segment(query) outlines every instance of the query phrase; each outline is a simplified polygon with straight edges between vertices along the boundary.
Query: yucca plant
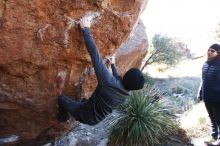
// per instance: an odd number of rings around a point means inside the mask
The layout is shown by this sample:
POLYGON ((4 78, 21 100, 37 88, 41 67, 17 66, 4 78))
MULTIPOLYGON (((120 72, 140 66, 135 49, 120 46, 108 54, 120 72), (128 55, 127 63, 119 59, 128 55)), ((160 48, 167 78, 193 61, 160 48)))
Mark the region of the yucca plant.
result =
POLYGON ((168 114, 169 110, 165 107, 157 100, 155 100, 156 95, 154 90, 149 90, 146 93, 143 89, 142 91, 137 91, 132 93, 132 95, 127 99, 129 100, 118 109, 119 117, 115 123, 112 128, 110 139, 111 145, 118 146, 153 146, 158 145, 166 141, 170 134, 174 132, 177 126, 174 123, 170 114, 168 114))

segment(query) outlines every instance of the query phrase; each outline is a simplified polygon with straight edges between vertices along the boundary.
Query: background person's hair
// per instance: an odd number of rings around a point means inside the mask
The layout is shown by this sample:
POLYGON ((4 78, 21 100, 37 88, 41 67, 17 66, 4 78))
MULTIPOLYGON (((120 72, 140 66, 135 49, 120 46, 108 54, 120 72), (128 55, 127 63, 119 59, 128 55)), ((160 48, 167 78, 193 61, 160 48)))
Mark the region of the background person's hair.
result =
POLYGON ((220 45, 218 44, 213 44, 208 48, 211 48, 215 50, 215 52, 216 50, 219 55, 220 53, 220 45))

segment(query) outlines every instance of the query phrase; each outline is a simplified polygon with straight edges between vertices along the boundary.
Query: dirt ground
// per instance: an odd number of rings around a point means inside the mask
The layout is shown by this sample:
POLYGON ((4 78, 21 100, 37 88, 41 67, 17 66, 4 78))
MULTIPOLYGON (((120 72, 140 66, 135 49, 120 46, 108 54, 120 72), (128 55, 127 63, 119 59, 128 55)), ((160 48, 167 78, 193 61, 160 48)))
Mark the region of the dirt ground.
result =
POLYGON ((209 140, 210 138, 211 140, 210 131, 211 133, 210 124, 210 120, 208 117, 208 115, 204 105, 204 102, 200 102, 200 103, 194 105, 189 111, 185 112, 180 121, 181 125, 181 126, 186 132, 187 136, 191 138, 191 143, 195 146, 206 146, 204 142, 209 140))

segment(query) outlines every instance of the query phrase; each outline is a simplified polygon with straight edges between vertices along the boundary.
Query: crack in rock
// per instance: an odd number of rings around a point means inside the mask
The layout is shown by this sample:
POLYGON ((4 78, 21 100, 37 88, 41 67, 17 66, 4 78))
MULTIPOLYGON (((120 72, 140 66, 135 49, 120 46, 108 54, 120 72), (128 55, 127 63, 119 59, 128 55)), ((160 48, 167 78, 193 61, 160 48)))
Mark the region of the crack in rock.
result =
POLYGON ((37 34, 37 38, 39 38, 42 42, 43 40, 44 34, 47 28, 51 26, 51 24, 46 24, 46 26, 38 30, 37 34))
POLYGON ((3 0, 0 4, 0 27, 2 25, 3 21, 3 17, 5 16, 6 8, 7 0, 3 0))
MULTIPOLYGON (((64 38, 63 42, 64 44, 64 48, 66 48, 67 50, 69 43, 69 30, 74 27, 79 25, 79 20, 77 20, 68 16, 64 15, 64 16, 67 20, 67 25, 64 31, 64 38)), ((87 17, 91 22, 91 24, 95 23, 97 18, 99 18, 101 14, 100 12, 91 12, 87 13, 84 17, 87 17)))

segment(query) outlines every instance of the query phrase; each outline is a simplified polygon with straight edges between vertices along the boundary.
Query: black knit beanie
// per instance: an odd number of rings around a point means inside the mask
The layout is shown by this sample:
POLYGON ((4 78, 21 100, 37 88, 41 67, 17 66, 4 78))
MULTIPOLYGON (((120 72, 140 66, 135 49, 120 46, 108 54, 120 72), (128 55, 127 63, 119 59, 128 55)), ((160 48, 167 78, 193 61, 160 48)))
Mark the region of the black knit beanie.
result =
POLYGON ((131 68, 130 70, 126 72, 123 78, 123 83, 124 87, 128 90, 135 90, 142 89, 144 85, 145 80, 143 75, 141 71, 140 70, 135 68, 131 68))
POLYGON ((209 47, 210 48, 211 48, 217 51, 219 55, 220 53, 220 45, 218 44, 214 44, 209 47))

